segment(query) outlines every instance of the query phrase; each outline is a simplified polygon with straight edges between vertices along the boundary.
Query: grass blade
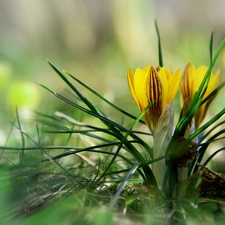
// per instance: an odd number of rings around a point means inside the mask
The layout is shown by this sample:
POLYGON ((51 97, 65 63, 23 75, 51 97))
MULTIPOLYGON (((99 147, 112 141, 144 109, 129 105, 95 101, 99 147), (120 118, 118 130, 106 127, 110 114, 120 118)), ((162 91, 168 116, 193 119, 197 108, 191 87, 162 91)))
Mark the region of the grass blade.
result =
POLYGON ((160 33, 158 27, 156 19, 155 22, 155 27, 158 39, 158 51, 159 65, 161 67, 163 67, 163 57, 162 53, 161 42, 160 33))

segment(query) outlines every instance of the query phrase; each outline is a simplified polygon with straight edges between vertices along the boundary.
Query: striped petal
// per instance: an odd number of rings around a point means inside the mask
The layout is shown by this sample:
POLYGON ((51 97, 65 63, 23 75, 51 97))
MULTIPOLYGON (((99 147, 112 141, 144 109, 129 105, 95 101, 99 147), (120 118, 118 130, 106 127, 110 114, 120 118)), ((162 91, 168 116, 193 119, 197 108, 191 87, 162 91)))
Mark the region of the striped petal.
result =
POLYGON ((152 104, 148 109, 144 117, 145 120, 151 131, 154 132, 155 128, 160 117, 163 111, 164 106, 171 103, 175 96, 178 89, 179 84, 180 80, 180 70, 178 70, 172 75, 171 69, 165 70, 164 68, 158 67, 155 70, 153 66, 148 66, 143 69, 137 68, 134 74, 132 70, 128 69, 128 82, 131 94, 136 103, 142 112, 149 104, 152 104))

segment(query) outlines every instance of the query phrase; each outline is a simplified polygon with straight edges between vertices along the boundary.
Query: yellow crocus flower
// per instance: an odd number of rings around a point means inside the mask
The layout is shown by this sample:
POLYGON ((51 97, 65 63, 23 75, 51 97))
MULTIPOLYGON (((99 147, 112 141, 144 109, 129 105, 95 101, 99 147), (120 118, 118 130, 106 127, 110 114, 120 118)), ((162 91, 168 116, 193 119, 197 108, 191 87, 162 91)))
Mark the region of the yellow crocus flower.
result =
MULTIPOLYGON (((183 74, 181 82, 181 92, 184 104, 184 106, 182 114, 186 111, 193 96, 198 89, 208 69, 208 67, 204 65, 203 65, 196 69, 193 63, 191 61, 186 67, 183 74)), ((214 89, 218 87, 221 82, 221 77, 220 70, 218 70, 215 74, 211 74, 207 89, 204 95, 203 99, 209 95, 214 89)), ((194 119, 195 123, 195 128, 199 127, 204 118, 210 103, 214 99, 215 95, 212 97, 205 103, 200 107, 195 115, 194 119)))
POLYGON ((144 116, 145 121, 153 134, 155 130, 157 123, 159 119, 162 114, 164 108, 166 104, 171 104, 178 90, 180 82, 180 68, 173 74, 170 68, 166 70, 165 68, 161 67, 157 67, 156 69, 152 66, 148 66, 143 69, 137 68, 135 73, 130 69, 128 69, 128 82, 131 93, 133 97, 141 112, 150 104, 152 104, 147 110, 144 116))

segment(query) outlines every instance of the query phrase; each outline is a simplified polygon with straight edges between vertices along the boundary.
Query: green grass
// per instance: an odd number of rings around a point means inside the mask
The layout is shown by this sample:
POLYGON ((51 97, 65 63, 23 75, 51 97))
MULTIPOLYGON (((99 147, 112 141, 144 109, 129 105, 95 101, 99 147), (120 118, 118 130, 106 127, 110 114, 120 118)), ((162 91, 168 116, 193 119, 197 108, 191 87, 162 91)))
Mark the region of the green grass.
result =
MULTIPOLYGON (((17 109, 15 119, 12 123, 7 140, 4 146, 0 146, 1 152, 1 205, 0 220, 5 224, 93 224, 197 224, 216 223, 223 224, 224 216, 224 193, 218 193, 211 195, 198 189, 202 180, 199 171, 210 162, 217 153, 224 151, 223 146, 210 155, 206 153, 211 144, 224 139, 224 120, 221 119, 225 112, 224 108, 179 144, 181 139, 194 116, 200 106, 224 87, 225 81, 203 100, 203 98, 212 70, 225 43, 224 39, 213 58, 213 34, 210 43, 210 63, 209 68, 199 89, 195 94, 188 109, 176 126, 169 146, 164 156, 153 159, 153 137, 151 133, 137 130, 138 126, 144 123, 142 119, 145 110, 137 117, 115 105, 74 76, 67 72, 61 72, 50 60, 46 61, 68 87, 70 91, 69 97, 55 91, 40 83, 47 96, 51 94, 55 96, 59 102, 66 107, 66 112, 55 111, 52 115, 41 111, 36 111, 36 121, 29 121, 30 130, 26 121, 22 120, 17 109), (176 194, 179 184, 177 179, 178 175, 178 169, 174 163, 183 153, 187 153, 192 147, 192 140, 199 135, 199 142, 194 145, 198 152, 196 156, 192 157, 188 169, 187 191, 184 196, 180 197, 176 194), (107 104, 109 108, 120 114, 121 118, 111 118, 98 108, 78 89, 76 84, 80 85, 101 101, 107 104), (152 163, 166 159, 167 171, 164 180, 164 187, 159 188, 151 168, 152 163), (121 123, 125 119, 130 122, 121 123)), ((158 28, 156 24, 159 41, 159 62, 162 66, 162 51, 158 28)), ((223 176, 219 182, 224 182, 223 176)))

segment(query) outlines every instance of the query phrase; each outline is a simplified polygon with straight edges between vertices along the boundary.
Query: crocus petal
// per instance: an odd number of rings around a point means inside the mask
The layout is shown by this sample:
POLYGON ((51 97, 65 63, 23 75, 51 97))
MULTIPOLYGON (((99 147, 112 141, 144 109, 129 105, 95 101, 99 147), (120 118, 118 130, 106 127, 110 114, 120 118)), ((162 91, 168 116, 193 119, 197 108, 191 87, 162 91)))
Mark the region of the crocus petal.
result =
POLYGON ((162 85, 162 105, 164 106, 167 101, 166 102, 168 91, 168 81, 165 69, 163 68, 161 68, 158 73, 159 73, 162 85))
POLYGON ((189 63, 186 67, 183 74, 182 78, 181 87, 181 92, 184 100, 188 100, 190 102, 193 96, 193 77, 194 76, 190 75, 195 73, 195 68, 193 64, 194 63, 189 63))
POLYGON ((144 68, 144 72, 147 74, 150 68, 150 66, 148 66, 144 68))
POLYGON ((217 70, 216 74, 215 75, 213 74, 211 75, 208 87, 206 92, 204 96, 205 97, 206 97, 217 87, 218 87, 221 82, 222 78, 221 80, 221 75, 220 70, 217 70))
POLYGON ((180 69, 178 69, 168 80, 168 91, 166 101, 169 105, 172 102, 175 97, 180 85, 180 69))
POLYGON ((170 77, 172 73, 172 71, 170 67, 166 70, 165 69, 167 78, 169 80, 170 77))
POLYGON ((153 103, 152 107, 150 107, 154 110, 159 110, 161 109, 162 99, 162 81, 159 76, 158 74, 153 67, 150 67, 150 68, 147 74, 146 85, 146 90, 148 101, 148 103, 153 103))
POLYGON ((204 66, 201 66, 197 69, 196 70, 194 74, 192 75, 194 80, 195 77, 195 79, 193 83, 193 89, 195 92, 198 91, 200 85, 208 69, 208 67, 203 65, 204 66))
POLYGON ((146 86, 146 90, 148 101, 148 103, 153 103, 147 111, 148 115, 149 113, 149 121, 148 118, 146 120, 149 126, 151 131, 153 132, 159 118, 162 112, 162 101, 163 103, 162 94, 162 82, 159 75, 153 67, 150 67, 148 72, 147 75, 146 86))
POLYGON ((145 106, 146 108, 148 104, 148 100, 146 92, 146 87, 147 75, 143 70, 138 68, 137 70, 136 68, 134 79, 134 88, 136 95, 137 96, 141 112, 143 110, 144 110, 145 106))
POLYGON ((140 109, 140 105, 134 89, 134 75, 135 75, 131 69, 128 69, 128 74, 127 79, 128 77, 128 82, 131 94, 132 94, 132 96, 136 103, 139 107, 140 109))

